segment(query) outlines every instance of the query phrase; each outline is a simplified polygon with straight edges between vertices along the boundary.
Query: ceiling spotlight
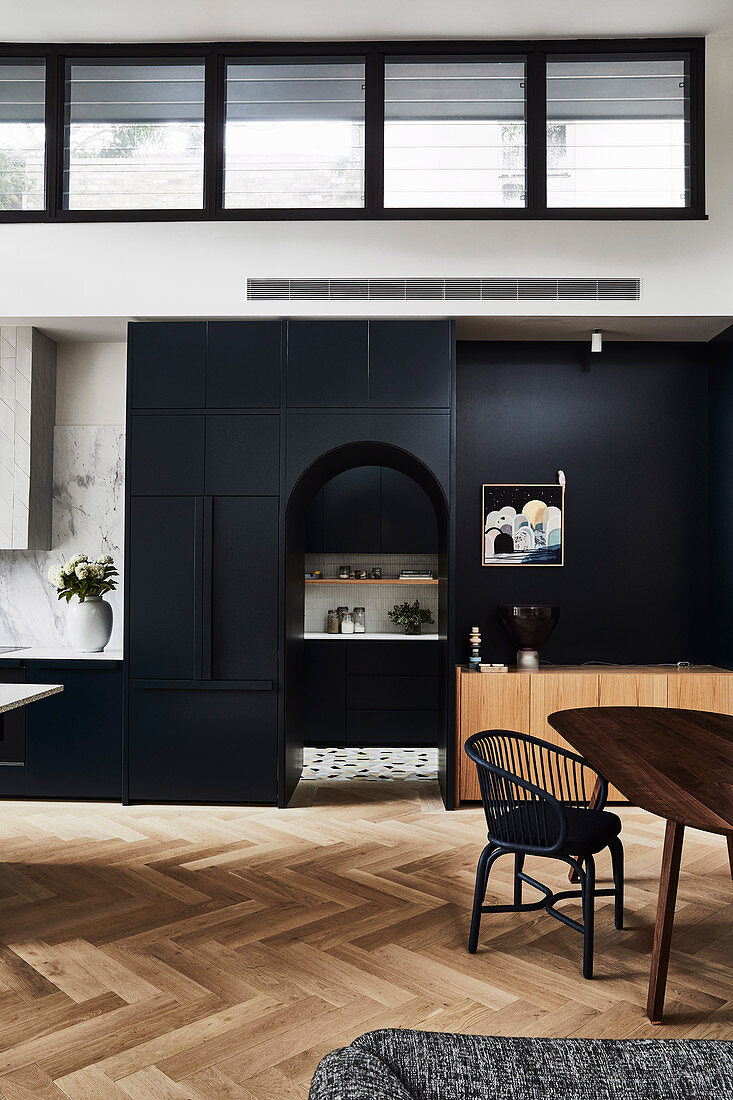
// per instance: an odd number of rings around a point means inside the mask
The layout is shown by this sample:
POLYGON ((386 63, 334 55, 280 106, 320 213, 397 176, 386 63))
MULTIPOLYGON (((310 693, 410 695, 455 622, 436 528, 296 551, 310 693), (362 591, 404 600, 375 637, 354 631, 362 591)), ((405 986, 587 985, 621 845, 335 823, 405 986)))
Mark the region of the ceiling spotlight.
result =
POLYGON ((596 353, 602 352, 603 334, 601 330, 594 330, 591 335, 591 352, 596 353))

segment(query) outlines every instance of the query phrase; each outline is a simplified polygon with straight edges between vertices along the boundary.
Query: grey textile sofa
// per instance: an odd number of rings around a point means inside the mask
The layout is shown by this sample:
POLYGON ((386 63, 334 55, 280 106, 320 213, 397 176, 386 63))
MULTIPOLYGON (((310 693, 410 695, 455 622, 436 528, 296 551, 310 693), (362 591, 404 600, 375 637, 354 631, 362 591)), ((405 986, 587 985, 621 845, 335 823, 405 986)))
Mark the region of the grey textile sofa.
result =
POLYGON ((362 1035, 349 1046, 332 1052, 319 1063, 309 1093, 310 1100, 548 1100, 721 1100, 733 1096, 733 1042, 718 1040, 613 1040, 512 1038, 445 1034, 405 1030, 380 1030, 362 1035))

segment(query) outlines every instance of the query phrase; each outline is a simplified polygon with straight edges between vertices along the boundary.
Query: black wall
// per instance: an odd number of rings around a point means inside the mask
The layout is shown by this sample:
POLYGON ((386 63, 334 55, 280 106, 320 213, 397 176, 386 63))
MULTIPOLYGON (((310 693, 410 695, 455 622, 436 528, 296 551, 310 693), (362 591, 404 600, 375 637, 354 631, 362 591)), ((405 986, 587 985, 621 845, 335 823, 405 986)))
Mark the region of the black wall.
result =
MULTIPOLYGON (((711 617, 707 599, 710 569, 708 518, 708 383, 710 346, 698 344, 608 343, 601 354, 589 355, 587 343, 460 343, 457 354, 457 459, 456 650, 459 660, 467 657, 469 628, 477 623, 482 630, 484 660, 513 660, 512 648, 495 616, 498 603, 527 602, 559 603, 561 619, 540 657, 556 664, 595 661, 630 663, 723 660, 711 632, 711 617), (567 473, 564 568, 481 567, 481 483, 554 483, 559 468, 567 473)), ((729 371, 721 383, 728 387, 730 404, 725 427, 729 454, 733 438, 733 344, 728 350, 729 371)), ((729 506, 720 505, 729 528, 733 522, 733 479, 728 479, 729 506)), ((729 607, 733 605, 733 570, 729 571, 729 607)))
POLYGON ((711 545, 713 584, 710 611, 714 625, 713 634, 716 652, 716 663, 733 668, 733 534, 733 326, 714 340, 710 346, 711 359, 710 382, 710 467, 711 545))

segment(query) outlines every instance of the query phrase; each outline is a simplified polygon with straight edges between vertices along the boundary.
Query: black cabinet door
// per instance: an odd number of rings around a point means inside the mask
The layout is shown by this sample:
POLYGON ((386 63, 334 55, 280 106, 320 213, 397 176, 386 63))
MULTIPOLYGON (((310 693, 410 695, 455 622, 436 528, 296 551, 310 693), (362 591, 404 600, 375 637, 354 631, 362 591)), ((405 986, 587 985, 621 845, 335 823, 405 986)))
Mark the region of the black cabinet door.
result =
POLYGON ((201 675, 201 620, 202 606, 201 559, 203 540, 203 501, 199 498, 171 497, 141 497, 131 499, 128 520, 130 528, 127 579, 129 587, 129 647, 131 676, 141 678, 166 679, 192 679, 201 675))
POLYGON ((131 418, 130 425, 129 468, 127 473, 131 495, 196 495, 204 492, 204 417, 199 415, 138 415, 131 418))
POLYGON ((438 550, 437 524, 434 507, 424 490, 410 477, 396 470, 383 468, 382 475, 381 552, 385 554, 435 554, 438 550))
POLYGON ((339 746, 343 744, 345 739, 346 695, 346 652, 347 644, 343 641, 311 641, 305 641, 304 652, 305 676, 304 739, 305 745, 339 746))
POLYGON ((282 322, 275 320, 209 322, 206 385, 206 405, 211 408, 256 408, 279 407, 281 362, 282 322))
MULTIPOLYGON (((348 710, 346 718, 346 745, 351 746, 433 746, 437 744, 438 722, 438 712, 431 710, 348 710)), ((389 769, 385 767, 385 775, 389 775, 389 769)))
POLYGON ((323 488, 323 539, 324 551, 330 553, 380 553, 381 471, 378 466, 363 466, 348 470, 331 479, 323 488))
MULTIPOLYGON (((20 707, 0 715, 0 794, 12 794, 22 792, 24 788, 22 776, 12 773, 24 770, 15 766, 24 764, 26 759, 26 707, 20 707)), ((0 684, 23 684, 26 680, 24 668, 0 668, 0 684)))
POLYGON ((129 362, 132 375, 132 405, 133 409, 150 408, 162 408, 179 409, 203 407, 205 400, 206 358, 206 322, 145 322, 131 324, 129 362))
POLYGON ((292 321, 288 323, 287 380, 287 403, 289 407, 318 408, 366 408, 368 400, 368 321, 292 321))
POLYGON ((274 802, 277 794, 277 700, 275 691, 224 691, 213 685, 210 690, 150 689, 132 683, 130 697, 130 797, 137 801, 274 802))
POLYGON ((122 794, 122 669, 112 663, 105 667, 71 669, 60 664, 44 665, 33 662, 27 669, 27 679, 43 683, 63 683, 64 692, 32 704, 27 709, 27 762, 26 795, 32 797, 120 799, 122 794))
POLYGON ((205 493, 210 494, 271 496, 279 493, 279 415, 209 415, 206 419, 206 436, 205 493))
POLYGON ((211 568, 211 677, 218 680, 261 679, 277 680, 278 658, 278 551, 279 504, 277 498, 215 497, 212 502, 211 568))
POLYGON ((451 393, 451 324, 446 321, 371 321, 369 333, 369 407, 402 408, 449 408, 451 393))
POLYGON ((305 546, 306 553, 325 553, 323 521, 324 504, 323 497, 323 490, 319 490, 309 506, 306 517, 305 546))

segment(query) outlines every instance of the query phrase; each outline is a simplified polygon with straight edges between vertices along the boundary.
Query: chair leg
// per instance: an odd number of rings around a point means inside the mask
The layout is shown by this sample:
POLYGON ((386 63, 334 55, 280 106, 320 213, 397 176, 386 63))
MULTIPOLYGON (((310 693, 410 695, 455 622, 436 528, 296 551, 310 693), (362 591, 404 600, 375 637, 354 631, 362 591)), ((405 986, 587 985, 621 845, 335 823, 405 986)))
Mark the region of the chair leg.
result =
POLYGON ((594 929, 595 879, 595 863, 593 857, 589 855, 584 859, 584 875, 581 881, 582 889, 582 900, 584 931, 583 964, 583 977, 590 980, 593 975, 594 929))
POLYGON ((478 860, 471 921, 469 935, 468 949, 470 953, 475 953, 477 949, 481 916, 481 909, 484 901, 488 876, 488 860, 494 849, 494 845, 488 844, 483 850, 478 860))
POLYGON ((623 929, 624 889, 624 856, 623 845, 617 836, 610 844, 610 849, 612 864, 615 893, 614 924, 617 930, 623 929))
POLYGON ((525 853, 515 852, 515 859, 514 882, 514 905, 518 906, 522 904, 522 888, 523 884, 519 875, 523 869, 525 857, 525 853))

